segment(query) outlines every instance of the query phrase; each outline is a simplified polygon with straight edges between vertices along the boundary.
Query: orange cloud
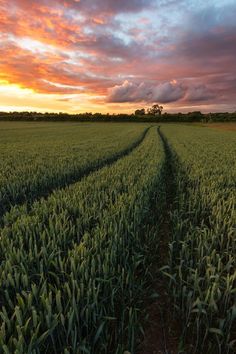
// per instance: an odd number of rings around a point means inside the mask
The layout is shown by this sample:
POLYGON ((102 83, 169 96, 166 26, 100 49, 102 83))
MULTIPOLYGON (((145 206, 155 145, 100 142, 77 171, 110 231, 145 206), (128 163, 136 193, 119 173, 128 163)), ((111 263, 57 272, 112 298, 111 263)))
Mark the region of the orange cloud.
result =
POLYGON ((102 25, 106 23, 105 22, 103 19, 99 18, 93 18, 93 21, 94 23, 102 25))

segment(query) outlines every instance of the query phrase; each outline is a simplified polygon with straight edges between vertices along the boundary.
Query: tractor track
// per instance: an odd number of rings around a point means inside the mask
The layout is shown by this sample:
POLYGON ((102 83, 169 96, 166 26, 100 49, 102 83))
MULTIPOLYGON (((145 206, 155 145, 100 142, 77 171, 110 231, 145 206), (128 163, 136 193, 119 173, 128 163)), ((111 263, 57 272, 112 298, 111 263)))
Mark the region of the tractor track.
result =
POLYGON ((171 210, 172 210, 175 197, 175 188, 173 167, 171 162, 172 156, 167 142, 159 127, 158 132, 163 144, 166 158, 165 171, 165 195, 164 208, 160 224, 157 231, 159 241, 158 251, 153 260, 150 270, 151 276, 150 287, 154 298, 148 294, 144 302, 145 311, 148 315, 146 323, 144 326, 144 339, 138 347, 136 354, 178 354, 179 339, 181 335, 181 326, 174 315, 173 305, 170 294, 168 292, 168 282, 166 277, 162 275, 161 268, 168 263, 169 247, 169 243, 171 236, 171 210))

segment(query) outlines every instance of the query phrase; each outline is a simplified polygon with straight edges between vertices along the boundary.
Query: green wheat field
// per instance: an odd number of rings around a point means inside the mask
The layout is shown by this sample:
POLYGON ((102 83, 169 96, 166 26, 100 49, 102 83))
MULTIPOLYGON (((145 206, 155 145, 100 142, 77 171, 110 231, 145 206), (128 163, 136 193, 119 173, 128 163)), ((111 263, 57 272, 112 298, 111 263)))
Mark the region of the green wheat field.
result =
POLYGON ((159 298, 157 293, 153 295, 150 284, 160 280, 165 284, 172 308, 172 315, 179 320, 179 353, 214 354, 235 353, 236 329, 236 132, 195 125, 138 123, 98 123, 0 122, 0 353, 9 354, 108 354, 139 353, 147 319, 145 303, 147 297, 159 298), (157 280, 150 274, 154 262, 158 263, 157 280), (168 223, 168 233, 163 226, 163 220, 168 223), (166 250, 161 245, 164 238, 166 250))

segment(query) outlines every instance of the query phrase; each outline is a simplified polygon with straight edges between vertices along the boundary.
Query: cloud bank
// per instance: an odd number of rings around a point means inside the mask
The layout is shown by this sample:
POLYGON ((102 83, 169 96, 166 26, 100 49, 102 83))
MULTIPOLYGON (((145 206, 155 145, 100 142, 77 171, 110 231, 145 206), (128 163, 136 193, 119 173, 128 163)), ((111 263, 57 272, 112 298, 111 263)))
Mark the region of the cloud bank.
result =
POLYGON ((127 80, 120 85, 117 85, 109 89, 109 93, 107 98, 108 102, 116 103, 127 102, 136 102, 153 103, 157 102, 162 103, 169 103, 178 101, 193 102, 206 101, 215 97, 211 90, 204 85, 198 85, 194 84, 190 85, 179 83, 175 80, 171 82, 167 82, 156 85, 143 83, 138 84, 130 82, 127 80))
POLYGON ((192 0, 164 0, 160 1, 148 0, 103 0, 99 1, 89 0, 12 0, 10 6, 8 0, 0 0, 0 80, 44 94, 59 94, 62 100, 68 101, 67 95, 92 95, 91 104, 98 108, 106 103, 109 109, 117 105, 141 102, 159 102, 178 109, 183 104, 191 109, 194 105, 214 107, 223 105, 236 108, 236 23, 234 17, 236 10, 236 3, 230 0, 211 0, 207 2, 199 0, 198 4, 192 0))

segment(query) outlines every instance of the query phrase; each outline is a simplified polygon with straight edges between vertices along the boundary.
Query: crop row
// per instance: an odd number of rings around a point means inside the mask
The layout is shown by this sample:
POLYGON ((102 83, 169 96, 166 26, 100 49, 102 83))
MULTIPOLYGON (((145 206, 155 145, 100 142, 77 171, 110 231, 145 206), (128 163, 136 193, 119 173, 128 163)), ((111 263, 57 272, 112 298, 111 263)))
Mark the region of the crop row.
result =
POLYGON ((229 353, 235 351, 236 337, 236 213, 235 209, 236 199, 236 140, 235 135, 196 127, 172 126, 163 126, 162 131, 167 139, 172 156, 176 189, 176 196, 172 216, 172 239, 170 243, 170 259, 168 269, 172 293, 175 303, 183 322, 183 339, 185 343, 193 343, 192 352, 199 353, 229 353))
POLYGON ((67 188, 55 192, 46 200, 42 199, 32 205, 30 209, 25 205, 13 208, 3 219, 4 225, 0 233, 0 320, 0 347, 5 354, 72 353, 122 353, 124 349, 132 350, 135 339, 134 335, 137 322, 137 298, 142 281, 139 276, 139 269, 144 261, 143 253, 147 235, 144 226, 150 211, 150 205, 155 197, 162 203, 163 172, 165 157, 162 142, 158 137, 156 128, 151 128, 142 143, 129 155, 122 158, 113 164, 93 173, 87 177, 67 188))
POLYGON ((140 142, 144 136, 147 125, 136 125, 132 124, 124 125, 115 124, 111 125, 99 124, 90 125, 72 124, 68 125, 60 124, 51 125, 46 123, 42 124, 38 123, 34 126, 27 124, 7 123, 1 122, 0 139, 1 158, 0 165, 0 216, 9 210, 12 205, 19 204, 26 202, 30 203, 35 199, 49 194, 53 189, 63 187, 78 180, 83 176, 110 162, 113 162, 124 154, 128 152, 140 142))

